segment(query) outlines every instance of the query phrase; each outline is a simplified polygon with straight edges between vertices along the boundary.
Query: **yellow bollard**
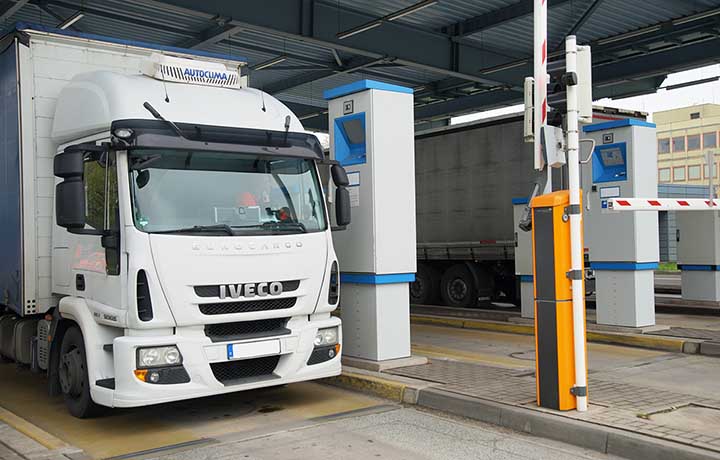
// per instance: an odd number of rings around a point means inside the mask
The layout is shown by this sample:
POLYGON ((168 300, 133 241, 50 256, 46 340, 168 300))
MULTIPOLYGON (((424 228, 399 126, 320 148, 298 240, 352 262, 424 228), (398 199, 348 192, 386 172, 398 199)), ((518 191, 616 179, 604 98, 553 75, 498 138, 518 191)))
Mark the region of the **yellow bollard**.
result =
POLYGON ((542 407, 559 410, 570 410, 576 408, 576 399, 572 392, 575 382, 575 365, 573 341, 572 282, 568 274, 571 270, 569 206, 569 191, 563 190, 535 197, 531 200, 532 216, 532 230, 535 313, 536 363, 537 404, 542 407))

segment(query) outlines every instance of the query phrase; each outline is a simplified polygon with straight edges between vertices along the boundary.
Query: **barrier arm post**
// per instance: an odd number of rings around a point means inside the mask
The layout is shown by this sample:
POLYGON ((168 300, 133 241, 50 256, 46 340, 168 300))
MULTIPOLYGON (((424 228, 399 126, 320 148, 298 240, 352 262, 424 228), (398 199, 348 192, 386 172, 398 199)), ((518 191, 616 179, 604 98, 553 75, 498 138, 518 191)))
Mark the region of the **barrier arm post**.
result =
POLYGON ((570 209, 569 210, 571 257, 572 300, 573 322, 573 338, 575 369, 575 385, 573 393, 576 397, 577 411, 582 412, 587 411, 588 406, 587 397, 587 383, 585 303, 585 297, 582 274, 584 273, 582 210, 580 192, 579 128, 578 85, 577 45, 575 36, 567 36, 566 41, 567 105, 567 161, 570 209))

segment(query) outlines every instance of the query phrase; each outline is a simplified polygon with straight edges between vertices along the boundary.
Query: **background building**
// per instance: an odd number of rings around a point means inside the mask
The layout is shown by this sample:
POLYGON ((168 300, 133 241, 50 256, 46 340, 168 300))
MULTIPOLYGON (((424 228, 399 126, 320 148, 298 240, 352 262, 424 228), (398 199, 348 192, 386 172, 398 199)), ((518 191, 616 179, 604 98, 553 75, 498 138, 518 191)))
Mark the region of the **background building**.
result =
POLYGON ((718 140, 720 125, 720 104, 704 104, 653 113, 653 119, 657 126, 658 152, 658 183, 663 184, 702 185, 714 185, 716 196, 718 191, 718 164, 719 158, 718 140), (712 169, 713 178, 709 178, 712 169))
MULTIPOLYGON (((661 262, 677 262, 677 246, 678 242, 677 223, 676 216, 678 212, 672 211, 658 211, 659 225, 659 257, 661 262)), ((709 186, 668 184, 658 184, 658 197, 663 198, 704 198, 708 196, 709 186)))

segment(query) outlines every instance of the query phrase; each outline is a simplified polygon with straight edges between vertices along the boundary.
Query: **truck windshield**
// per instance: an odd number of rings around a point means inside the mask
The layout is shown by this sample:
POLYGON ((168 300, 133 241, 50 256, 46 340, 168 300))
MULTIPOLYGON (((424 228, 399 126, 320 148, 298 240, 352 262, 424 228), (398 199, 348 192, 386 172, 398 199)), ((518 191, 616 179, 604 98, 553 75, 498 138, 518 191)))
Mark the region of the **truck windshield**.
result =
POLYGON ((286 158, 233 153, 177 150, 154 150, 134 150, 129 153, 129 165, 134 223, 139 230, 149 233, 200 233, 212 235, 233 235, 319 232, 326 229, 324 205, 313 160, 300 158, 286 158))

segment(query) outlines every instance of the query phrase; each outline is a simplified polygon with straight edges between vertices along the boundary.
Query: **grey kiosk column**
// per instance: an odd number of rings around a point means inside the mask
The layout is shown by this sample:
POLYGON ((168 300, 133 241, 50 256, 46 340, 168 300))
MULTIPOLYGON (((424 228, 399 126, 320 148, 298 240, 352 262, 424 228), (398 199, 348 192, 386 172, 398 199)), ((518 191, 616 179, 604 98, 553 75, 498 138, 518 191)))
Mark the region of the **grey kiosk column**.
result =
POLYGON ((409 283, 414 281, 416 266, 416 239, 414 161, 414 125, 412 89, 369 80, 364 80, 324 92, 328 102, 331 157, 346 168, 350 182, 352 222, 347 230, 332 233, 341 273, 340 307, 343 324, 344 355, 372 361, 384 361, 410 357, 409 283))

